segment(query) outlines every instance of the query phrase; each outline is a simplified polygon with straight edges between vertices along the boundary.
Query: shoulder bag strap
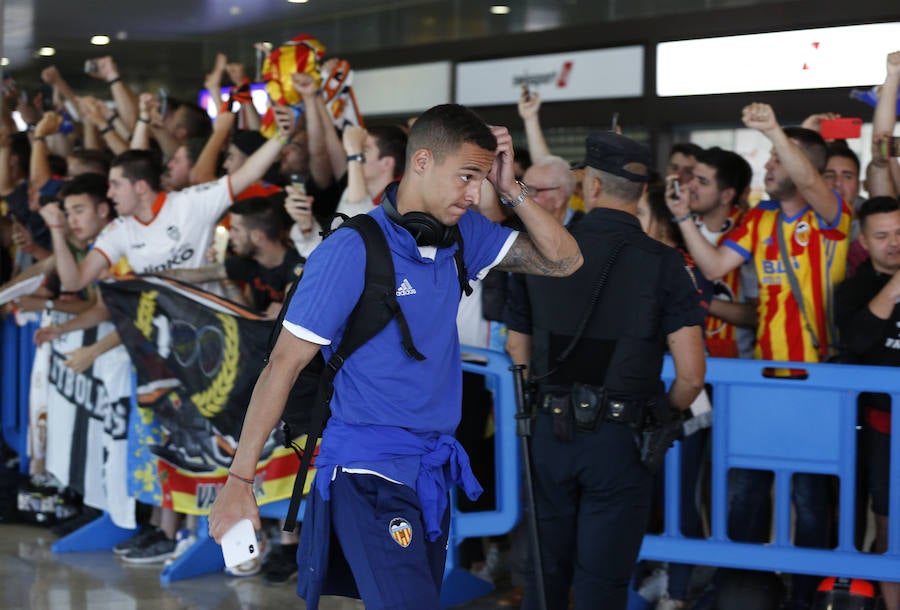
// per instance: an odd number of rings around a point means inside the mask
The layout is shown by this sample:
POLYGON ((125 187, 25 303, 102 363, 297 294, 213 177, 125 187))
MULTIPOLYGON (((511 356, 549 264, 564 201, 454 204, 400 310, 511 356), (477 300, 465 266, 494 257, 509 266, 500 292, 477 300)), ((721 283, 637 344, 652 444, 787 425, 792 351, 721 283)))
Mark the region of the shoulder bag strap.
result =
POLYGON ((776 232, 781 260, 783 264, 789 283, 792 294, 798 306, 806 328, 811 338, 814 347, 820 355, 823 355, 819 340, 815 331, 811 324, 806 310, 802 292, 791 262, 784 233, 783 224, 783 215, 780 210, 775 218, 776 228, 776 232))

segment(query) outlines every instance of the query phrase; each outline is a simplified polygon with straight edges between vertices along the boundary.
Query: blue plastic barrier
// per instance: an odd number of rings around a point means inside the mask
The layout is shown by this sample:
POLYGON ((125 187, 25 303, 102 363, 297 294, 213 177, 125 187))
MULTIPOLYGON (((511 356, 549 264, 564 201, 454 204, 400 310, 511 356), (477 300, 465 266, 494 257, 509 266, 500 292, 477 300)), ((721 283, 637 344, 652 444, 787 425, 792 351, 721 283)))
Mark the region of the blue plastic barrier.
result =
POLYGON ((30 378, 35 350, 33 339, 38 323, 29 323, 22 327, 17 326, 12 316, 0 321, 0 340, 2 347, 0 354, 0 424, 0 430, 5 443, 18 453, 20 472, 27 473, 29 468, 28 445, 29 400, 30 378))
MULTIPOLYGON (((484 595, 493 590, 492 584, 475 576, 459 566, 457 547, 464 539, 505 534, 510 531, 518 521, 521 515, 520 487, 521 483, 521 466, 515 416, 516 409, 513 377, 509 369, 512 363, 506 353, 463 346, 463 371, 485 376, 493 390, 495 429, 495 449, 496 505, 494 511, 467 512, 451 511, 450 537, 441 597, 442 607, 446 608, 463 603, 484 595)), ((455 491, 450 505, 455 509, 455 491)))
MULTIPOLYGON (((782 363, 739 360, 709 359, 706 377, 714 391, 712 466, 711 537, 707 539, 685 539, 678 530, 680 503, 680 445, 668 453, 666 468, 665 531, 660 535, 646 535, 641 551, 642 558, 717 566, 890 580, 900 575, 900 527, 889 531, 888 552, 882 555, 860 553, 854 546, 855 511, 857 396, 861 391, 887 392, 895 403, 900 401, 900 377, 895 369, 832 364, 792 365, 807 370, 807 380, 763 378, 762 368, 786 366, 782 363), (840 480, 838 542, 835 550, 796 548, 790 543, 791 511, 790 494, 791 478, 795 472, 834 475, 840 480), (767 544, 735 543, 727 538, 727 476, 733 467, 773 471, 775 480, 774 542, 767 544)), ((520 466, 515 426, 514 392, 507 355, 497 352, 464 347, 476 360, 463 363, 464 370, 488 377, 495 394, 497 505, 495 511, 462 513, 453 511, 442 603, 447 608, 487 593, 492 586, 459 568, 457 546, 466 538, 505 534, 513 528, 520 516, 520 466)), ((34 349, 32 339, 36 324, 20 328, 7 319, 0 326, 0 380, 0 420, 4 440, 25 457, 27 448, 28 392, 34 349)), ((207 519, 200 518, 200 545, 164 571, 160 580, 169 582, 219 570, 222 566, 220 549, 207 537, 207 519)), ((110 547, 132 532, 115 527, 106 515, 53 545, 56 553, 110 547)), ((278 519, 286 512, 287 500, 261 506, 261 515, 278 519)), ((900 514, 900 485, 892 486, 889 506, 892 515, 900 514)), ((900 472, 900 446, 894 444, 891 455, 891 472, 900 472)), ((668 381, 674 377, 672 362, 667 359, 663 374, 668 381)), ((891 429, 896 438, 900 431, 896 418, 891 429)))
MULTIPOLYGON (((763 378, 763 367, 784 367, 784 363, 710 358, 707 369, 707 382, 713 386, 713 402, 711 532, 710 539, 686 539, 678 532, 680 500, 679 470, 680 446, 667 456, 665 524, 664 534, 645 536, 641 554, 646 559, 760 570, 892 580, 900 576, 900 527, 890 528, 887 553, 880 555, 859 552, 854 545, 855 516, 857 395, 864 391, 889 393, 894 404, 900 404, 900 376, 895 368, 833 364, 791 365, 808 371, 807 380, 763 378), (835 549, 798 548, 791 544, 791 476, 797 472, 833 475, 839 478, 838 543, 835 549), (727 476, 731 468, 766 470, 774 472, 774 542, 765 545, 733 542, 727 538, 727 476)), ((891 486, 889 508, 891 516, 900 514, 900 484, 891 486)), ((892 446, 890 468, 895 482, 900 471, 900 448, 895 441, 892 446)), ((663 376, 670 380, 675 376, 671 360, 667 360, 663 376)), ((900 418, 893 418, 892 438, 900 438, 900 418)))

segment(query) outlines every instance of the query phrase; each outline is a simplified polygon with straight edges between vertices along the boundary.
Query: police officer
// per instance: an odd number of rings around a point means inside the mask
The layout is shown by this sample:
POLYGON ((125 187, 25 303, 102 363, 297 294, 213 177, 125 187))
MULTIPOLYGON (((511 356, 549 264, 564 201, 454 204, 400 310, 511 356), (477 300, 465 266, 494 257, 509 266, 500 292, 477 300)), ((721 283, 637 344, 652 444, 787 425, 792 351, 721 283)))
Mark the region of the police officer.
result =
MULTIPOLYGON (((625 609, 627 601, 627 588, 648 519, 652 476, 643 447, 658 437, 659 423, 669 420, 671 429, 677 429, 673 415, 688 407, 702 388, 705 370, 702 331, 704 313, 680 253, 644 235, 636 216, 638 200, 649 177, 649 150, 625 137, 607 131, 588 136, 583 187, 587 215, 571 231, 586 258, 583 267, 567 279, 527 278, 527 285, 532 314, 531 380, 537 384, 537 413, 532 444, 539 534, 548 609, 566 609, 573 584, 576 609, 625 609), (659 377, 666 348, 673 356, 677 376, 667 394, 659 377), (579 339, 578 326, 587 322, 579 339)), ((523 608, 537 609, 535 578, 531 578, 523 608)))

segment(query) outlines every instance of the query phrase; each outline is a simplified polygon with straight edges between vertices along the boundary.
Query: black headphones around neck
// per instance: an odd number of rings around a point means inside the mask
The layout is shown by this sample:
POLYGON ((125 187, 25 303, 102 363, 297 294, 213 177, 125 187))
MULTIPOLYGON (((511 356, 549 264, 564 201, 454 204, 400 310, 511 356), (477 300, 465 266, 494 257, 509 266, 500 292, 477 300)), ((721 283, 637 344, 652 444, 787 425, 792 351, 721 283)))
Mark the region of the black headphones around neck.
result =
POLYGON ((457 242, 458 227, 445 225, 432 215, 423 212, 413 211, 401 215, 385 193, 382 198, 381 205, 384 209, 387 217, 394 223, 408 231, 415 240, 418 246, 433 246, 439 248, 449 247, 457 242))

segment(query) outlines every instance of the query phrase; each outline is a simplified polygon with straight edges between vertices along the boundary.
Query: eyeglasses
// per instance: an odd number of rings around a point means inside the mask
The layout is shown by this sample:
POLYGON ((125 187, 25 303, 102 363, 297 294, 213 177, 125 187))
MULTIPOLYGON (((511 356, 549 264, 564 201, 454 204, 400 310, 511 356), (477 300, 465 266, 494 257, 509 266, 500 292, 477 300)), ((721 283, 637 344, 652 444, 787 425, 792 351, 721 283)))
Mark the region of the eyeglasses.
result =
POLYGON ((538 187, 525 184, 529 192, 535 195, 545 192, 557 190, 561 188, 561 186, 543 187, 538 187))

